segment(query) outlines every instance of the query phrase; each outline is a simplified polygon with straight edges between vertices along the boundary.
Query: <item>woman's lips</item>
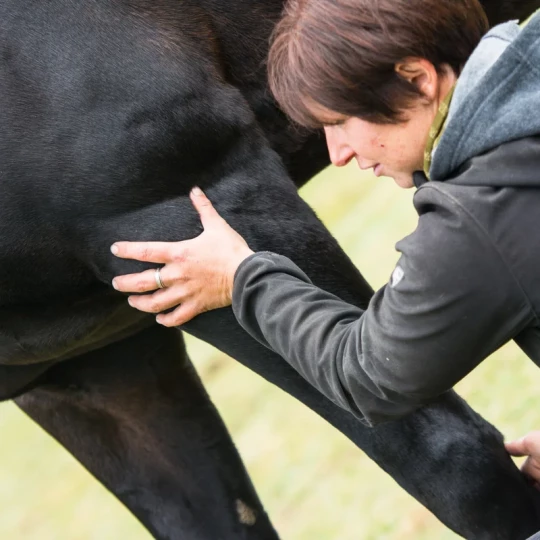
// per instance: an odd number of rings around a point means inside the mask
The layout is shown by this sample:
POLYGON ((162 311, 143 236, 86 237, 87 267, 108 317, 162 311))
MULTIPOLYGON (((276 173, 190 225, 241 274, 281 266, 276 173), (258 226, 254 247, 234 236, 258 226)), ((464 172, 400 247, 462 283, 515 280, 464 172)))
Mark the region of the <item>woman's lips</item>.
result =
POLYGON ((374 175, 378 177, 382 175, 382 171, 383 167, 381 163, 377 163, 373 165, 369 164, 365 164, 365 165, 361 164, 360 161, 356 160, 358 161, 358 165, 361 170, 367 170, 372 169, 374 174, 374 175))

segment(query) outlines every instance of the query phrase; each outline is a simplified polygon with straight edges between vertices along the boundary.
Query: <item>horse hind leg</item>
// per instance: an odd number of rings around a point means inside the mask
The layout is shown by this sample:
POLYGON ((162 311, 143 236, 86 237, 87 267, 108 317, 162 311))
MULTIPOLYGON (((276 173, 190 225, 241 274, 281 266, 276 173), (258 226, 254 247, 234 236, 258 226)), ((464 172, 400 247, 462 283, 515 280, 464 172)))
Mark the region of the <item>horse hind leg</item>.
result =
POLYGON ((153 327, 131 338, 56 366, 44 376, 38 387, 16 399, 17 405, 54 437, 131 510, 155 537, 162 540, 274 540, 278 538, 263 508, 227 430, 188 358, 180 331, 153 327))

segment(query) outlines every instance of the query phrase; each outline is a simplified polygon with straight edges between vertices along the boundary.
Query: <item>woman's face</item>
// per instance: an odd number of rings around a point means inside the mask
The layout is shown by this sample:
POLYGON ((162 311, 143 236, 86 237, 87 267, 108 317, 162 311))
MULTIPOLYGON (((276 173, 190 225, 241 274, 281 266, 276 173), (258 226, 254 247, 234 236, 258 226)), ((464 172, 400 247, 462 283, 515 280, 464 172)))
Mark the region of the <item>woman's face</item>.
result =
POLYGON ((335 166, 343 166, 355 158, 361 170, 373 169, 374 175, 392 177, 401 188, 409 188, 413 186, 412 175, 414 171, 423 169, 424 152, 430 127, 436 115, 437 108, 424 104, 409 111, 404 122, 397 124, 376 124, 354 117, 347 117, 328 111, 324 112, 325 133, 331 161, 335 166))
POLYGON ((393 178, 400 187, 409 188, 413 186, 412 173, 423 169, 424 153, 430 128, 438 111, 441 102, 457 80, 456 76, 449 66, 444 66, 440 74, 427 59, 406 59, 396 66, 396 71, 419 89, 421 96, 405 111, 403 121, 396 124, 375 124, 356 117, 347 117, 319 106, 312 107, 312 112, 325 126, 326 139, 332 163, 341 167, 355 158, 361 170, 372 168, 376 176, 385 176, 393 178))

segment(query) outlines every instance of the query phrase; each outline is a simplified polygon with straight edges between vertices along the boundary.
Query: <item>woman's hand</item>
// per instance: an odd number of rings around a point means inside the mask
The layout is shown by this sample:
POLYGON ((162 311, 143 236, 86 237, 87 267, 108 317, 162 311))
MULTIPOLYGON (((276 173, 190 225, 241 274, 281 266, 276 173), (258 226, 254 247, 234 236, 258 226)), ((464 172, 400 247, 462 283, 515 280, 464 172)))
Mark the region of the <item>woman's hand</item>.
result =
POLYGON ((232 291, 235 272, 242 261, 253 253, 243 238, 231 228, 217 212, 208 199, 199 188, 194 188, 190 195, 193 204, 200 216, 204 231, 201 235, 194 239, 176 243, 154 242, 117 242, 111 248, 113 254, 122 258, 165 264, 156 278, 156 270, 148 270, 140 273, 116 277, 113 281, 113 285, 118 291, 140 293, 154 291, 152 294, 131 296, 128 299, 130 305, 142 311, 156 313, 178 306, 172 312, 159 315, 155 320, 165 326, 179 326, 202 312, 230 305, 232 301, 232 291), (158 278, 164 288, 158 288, 158 278))
POLYGON ((505 444, 507 451, 513 456, 519 457, 528 456, 521 468, 522 472, 531 478, 535 482, 535 486, 540 489, 540 431, 533 431, 526 435, 520 439, 505 444))

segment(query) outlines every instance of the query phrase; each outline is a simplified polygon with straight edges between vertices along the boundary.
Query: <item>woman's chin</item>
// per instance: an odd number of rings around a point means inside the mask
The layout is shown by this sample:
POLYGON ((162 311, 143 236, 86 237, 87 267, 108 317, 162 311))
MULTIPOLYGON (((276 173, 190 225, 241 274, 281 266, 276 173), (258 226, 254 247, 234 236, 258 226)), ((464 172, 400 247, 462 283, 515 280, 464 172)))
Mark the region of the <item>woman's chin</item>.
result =
POLYGON ((404 189, 408 189, 414 187, 413 176, 409 173, 389 173, 388 176, 394 179, 395 183, 400 187, 404 189))

